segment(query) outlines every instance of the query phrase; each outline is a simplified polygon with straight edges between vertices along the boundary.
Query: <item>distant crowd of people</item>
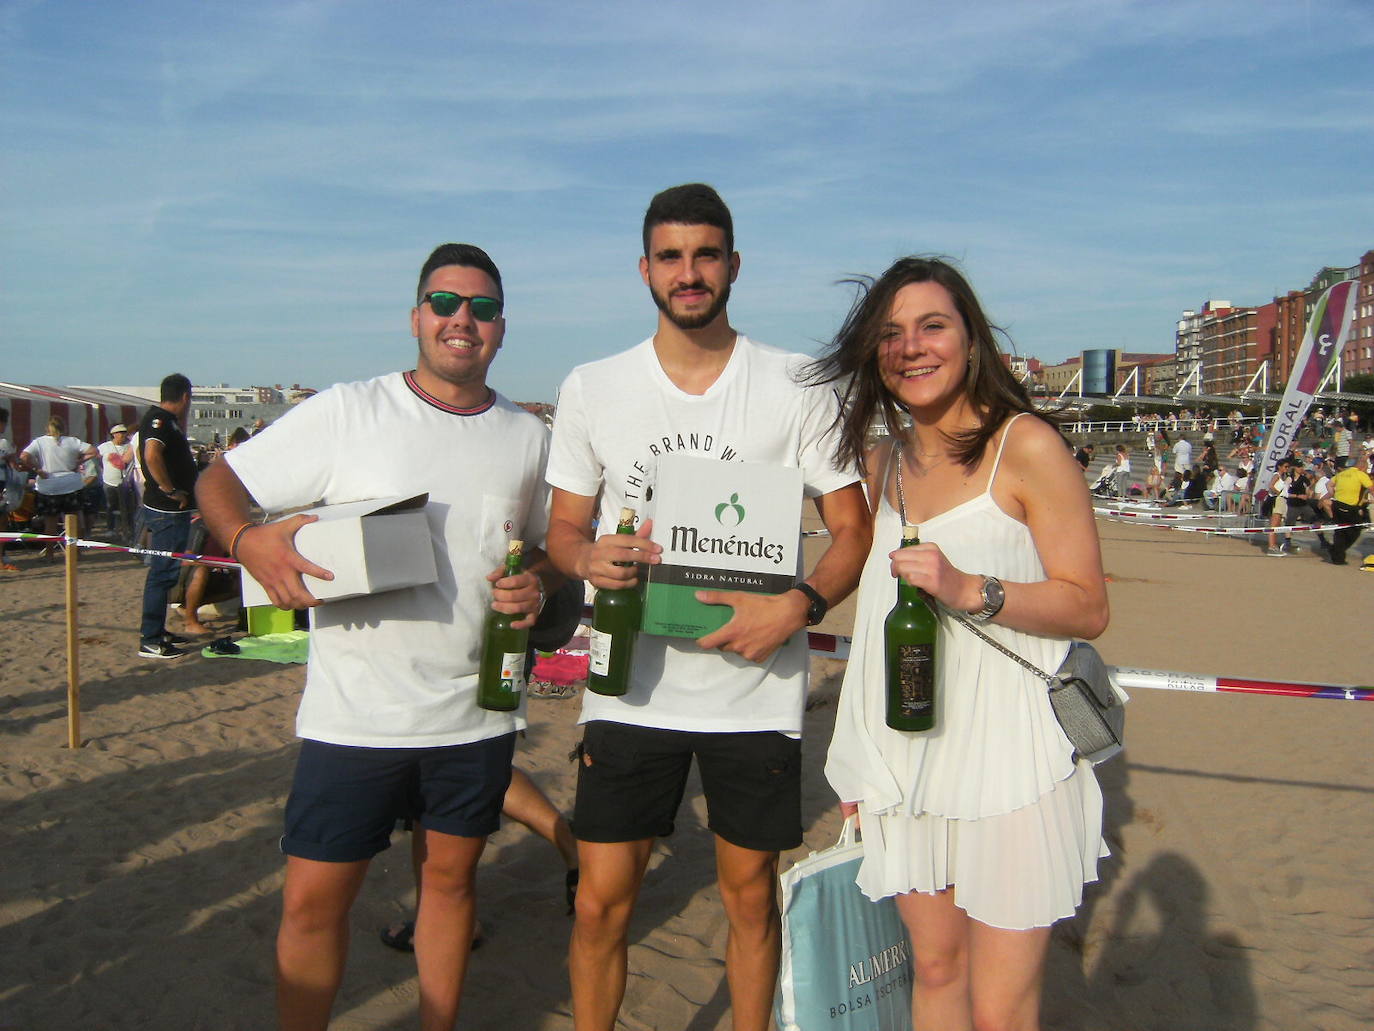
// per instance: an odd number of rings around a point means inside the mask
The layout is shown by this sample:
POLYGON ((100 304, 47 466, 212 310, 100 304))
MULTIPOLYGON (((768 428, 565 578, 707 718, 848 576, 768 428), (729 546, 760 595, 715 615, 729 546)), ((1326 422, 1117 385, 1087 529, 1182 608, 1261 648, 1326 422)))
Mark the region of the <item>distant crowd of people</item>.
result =
MULTIPOLYGON (((18 450, 6 437, 10 412, 0 407, 0 488, 5 492, 0 500, 0 521, 54 536, 60 533, 62 516, 69 513, 81 516, 81 536, 98 536, 108 541, 128 545, 135 544, 145 479, 136 457, 140 433, 121 423, 111 427, 106 440, 96 446, 67 433, 65 421, 59 414, 49 417, 45 433, 18 450)), ((189 444, 196 469, 202 470, 223 453, 258 431, 240 427, 234 430, 225 443, 189 444)), ((17 567, 6 563, 3 571, 18 571, 17 567)), ((54 549, 44 548, 45 556, 54 549)), ((0 541, 0 556, 5 552, 0 541)))
MULTIPOLYGON (((149 406, 137 428, 121 424, 111 426, 106 440, 97 445, 70 434, 62 415, 52 414, 43 433, 18 450, 7 438, 10 412, 0 409, 0 528, 61 536, 64 515, 79 515, 79 536, 127 546, 140 546, 153 550, 178 551, 187 545, 179 533, 169 538, 165 523, 191 523, 195 476, 223 452, 252 436, 246 427, 234 430, 226 444, 193 445, 187 438, 185 422, 190 406, 190 381, 177 373, 162 382, 160 403, 149 406)), ((149 557, 150 577, 158 585, 146 605, 165 614, 166 594, 182 577, 180 562, 149 557)), ((166 634, 163 615, 146 617, 140 649, 150 657, 172 657, 179 636, 166 634)), ((0 572, 20 572, 5 544, 0 540, 0 572)), ((204 585, 204 569, 189 574, 188 596, 204 585)), ((40 557, 52 560, 62 545, 45 541, 39 550, 40 557)), ((194 615, 187 624, 195 632, 194 615)), ((259 419, 252 432, 264 427, 259 419)))
MULTIPOLYGON (((1255 491, 1254 478, 1263 443, 1263 422, 1245 423, 1237 410, 1224 420, 1186 410, 1178 416, 1138 415, 1135 420, 1147 426, 1144 442, 1148 457, 1143 484, 1134 481, 1128 445, 1116 444, 1114 454, 1093 483, 1093 492, 1104 497, 1137 497, 1164 502, 1201 505, 1206 510, 1242 516, 1251 516, 1255 491), (1170 438, 1171 427, 1205 428, 1201 450, 1194 461, 1194 446, 1186 437, 1170 438), (1231 428, 1231 445, 1222 459, 1216 445, 1216 433, 1223 424, 1231 428)), ((1350 523, 1367 523, 1371 486, 1371 463, 1374 459, 1374 435, 1357 442, 1361 416, 1354 409, 1328 411, 1318 406, 1300 425, 1293 448, 1279 463, 1263 489, 1259 518, 1269 521, 1267 556, 1281 557, 1290 553, 1290 535, 1281 531, 1283 526, 1328 523, 1348 527, 1317 534, 1321 550, 1334 565, 1347 564, 1346 554, 1363 531, 1350 523)), ((1094 445, 1085 443, 1074 455, 1086 473, 1094 460, 1094 445)))

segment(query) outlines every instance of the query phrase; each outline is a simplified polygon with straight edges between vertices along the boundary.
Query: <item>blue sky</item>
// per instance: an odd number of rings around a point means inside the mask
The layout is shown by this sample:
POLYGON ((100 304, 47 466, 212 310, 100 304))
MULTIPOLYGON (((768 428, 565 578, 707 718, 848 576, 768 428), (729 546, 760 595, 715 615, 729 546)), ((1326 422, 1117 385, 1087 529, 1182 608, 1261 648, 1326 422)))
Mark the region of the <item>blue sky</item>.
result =
POLYGON ((731 302, 732 324, 766 343, 811 352, 835 330, 850 300, 837 278, 880 270, 905 252, 955 256, 1020 353, 1055 361, 1088 347, 1167 351, 1179 312, 1213 297, 1251 305, 1306 284, 1322 264, 1352 264, 1374 244, 1374 5, 1367 0, 1202 2, 1034 0, 947 5, 922 2, 692 4, 529 2, 471 5, 341 2, 113 3, 0 0, 0 380, 57 384, 149 384, 178 369, 197 382, 331 384, 413 365, 407 318, 419 266, 434 244, 456 239, 486 246, 506 277, 508 333, 491 382, 516 400, 550 400, 569 367, 626 348, 652 332, 655 312, 636 271, 642 210, 656 190, 684 181, 711 181, 732 207, 743 265, 731 302))

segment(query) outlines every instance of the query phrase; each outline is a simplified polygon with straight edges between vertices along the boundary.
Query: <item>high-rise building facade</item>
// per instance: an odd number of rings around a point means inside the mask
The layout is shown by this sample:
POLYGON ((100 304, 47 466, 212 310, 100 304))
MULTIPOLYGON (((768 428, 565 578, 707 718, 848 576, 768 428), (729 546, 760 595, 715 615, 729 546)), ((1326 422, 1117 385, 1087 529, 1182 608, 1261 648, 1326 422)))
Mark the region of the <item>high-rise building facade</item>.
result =
POLYGON ((1374 250, 1369 250, 1361 257, 1358 269, 1358 281, 1355 316, 1343 356, 1343 376, 1374 373, 1374 250))
POLYGON ((1197 310, 1185 310, 1177 324, 1175 344, 1175 379, 1176 389, 1183 388, 1186 383, 1188 393, 1209 392, 1205 382, 1206 364, 1204 360, 1204 340, 1209 324, 1232 310, 1230 302, 1223 300, 1208 300, 1197 310))
POLYGON ((1202 326, 1202 394, 1235 396, 1246 389, 1258 366, 1257 309, 1236 307, 1225 309, 1204 319, 1202 326))

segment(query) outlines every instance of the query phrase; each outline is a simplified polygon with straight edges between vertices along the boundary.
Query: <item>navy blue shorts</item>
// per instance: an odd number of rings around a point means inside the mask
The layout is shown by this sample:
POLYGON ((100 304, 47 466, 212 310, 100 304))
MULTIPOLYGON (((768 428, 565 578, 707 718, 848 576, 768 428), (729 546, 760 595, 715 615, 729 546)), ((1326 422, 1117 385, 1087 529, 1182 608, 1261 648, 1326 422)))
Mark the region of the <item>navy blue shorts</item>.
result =
POLYGON ((802 842, 801 813, 800 741, 778 732, 692 732, 651 728, 606 721, 591 721, 584 728, 572 829, 576 838, 591 842, 624 842, 671 835, 695 756, 708 811, 708 828, 725 841, 742 848, 770 852, 792 849, 802 842))
POLYGON ((469 744, 422 748, 381 748, 346 746, 303 739, 285 815, 285 830, 280 849, 288 855, 325 862, 350 862, 368 859, 389 847, 391 833, 398 819, 408 816, 427 829, 462 837, 484 837, 497 830, 504 796, 509 785, 515 738, 514 733, 469 744))

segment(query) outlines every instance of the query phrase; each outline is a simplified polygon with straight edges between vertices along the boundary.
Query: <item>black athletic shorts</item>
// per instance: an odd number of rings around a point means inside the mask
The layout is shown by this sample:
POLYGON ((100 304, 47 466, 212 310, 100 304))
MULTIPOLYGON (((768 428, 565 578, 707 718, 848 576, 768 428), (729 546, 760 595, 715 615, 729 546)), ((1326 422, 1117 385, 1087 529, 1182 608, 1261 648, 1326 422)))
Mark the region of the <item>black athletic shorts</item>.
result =
POLYGON ((697 760, 711 831, 729 843, 752 850, 775 852, 797 847, 802 839, 800 808, 800 741, 778 732, 708 733, 658 729, 605 721, 593 721, 585 725, 583 742, 579 747, 579 772, 572 828, 577 839, 592 842, 626 842, 670 835, 683 797, 693 756, 697 760))
POLYGON ((513 733, 468 744, 419 748, 382 748, 347 746, 303 739, 285 815, 285 830, 280 849, 288 855, 326 862, 349 862, 368 859, 387 848, 398 817, 410 815, 424 828, 461 837, 483 837, 497 830, 503 799, 509 784, 515 737, 513 733))

